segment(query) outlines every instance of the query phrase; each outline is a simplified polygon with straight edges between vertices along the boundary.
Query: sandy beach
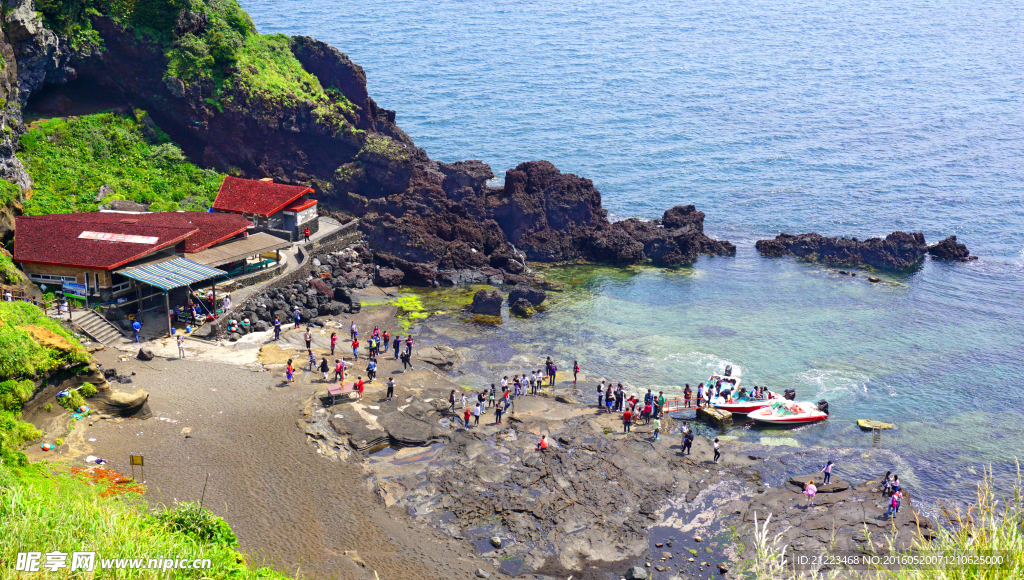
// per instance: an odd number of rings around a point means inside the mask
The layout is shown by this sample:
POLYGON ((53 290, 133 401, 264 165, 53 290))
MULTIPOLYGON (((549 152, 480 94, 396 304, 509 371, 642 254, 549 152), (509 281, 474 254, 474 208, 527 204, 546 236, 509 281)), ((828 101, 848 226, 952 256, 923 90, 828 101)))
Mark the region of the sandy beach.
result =
MULTIPOLYGON (((128 454, 144 454, 147 498, 152 504, 199 500, 231 524, 243 548, 259 564, 271 564, 290 575, 343 578, 389 578, 471 577, 477 568, 489 569, 488 564, 475 557, 474 548, 429 528, 412 527, 401 507, 386 509, 367 487, 359 464, 335 462, 319 456, 297 423, 303 401, 325 388, 320 373, 302 370, 293 385, 286 385, 280 365, 271 365, 270 371, 253 371, 260 366, 211 362, 209 354, 194 358, 119 361, 126 353, 109 350, 97 354, 98 362, 123 374, 135 373, 133 387, 147 389, 153 418, 97 421, 92 427, 75 431, 84 439, 82 450, 107 459, 113 468, 129 474, 128 454)), ((291 343, 301 338, 301 331, 288 330, 284 334, 291 343)), ((366 390, 368 395, 384 388, 380 379, 366 390)), ((382 375, 396 365, 388 361, 382 375)))

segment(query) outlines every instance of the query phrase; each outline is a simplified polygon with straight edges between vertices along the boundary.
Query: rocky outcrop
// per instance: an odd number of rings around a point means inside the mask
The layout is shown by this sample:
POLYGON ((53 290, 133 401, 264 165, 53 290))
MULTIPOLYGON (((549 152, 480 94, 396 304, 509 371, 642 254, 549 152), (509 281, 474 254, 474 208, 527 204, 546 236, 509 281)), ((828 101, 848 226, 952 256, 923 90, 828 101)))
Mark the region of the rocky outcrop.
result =
POLYGON ((525 300, 530 306, 539 306, 546 298, 546 293, 543 289, 533 288, 522 284, 514 287, 510 292, 508 298, 509 304, 513 304, 521 299, 525 300))
POLYGON ((510 300, 509 312, 517 316, 524 317, 530 316, 534 312, 533 307, 527 299, 523 298, 519 298, 514 301, 510 300))
POLYGON ((22 106, 26 105, 31 95, 40 89, 46 82, 62 84, 74 78, 76 73, 69 65, 70 53, 67 43, 61 40, 56 33, 45 27, 42 17, 36 10, 34 0, 3 0, 5 29, 7 37, 17 61, 18 95, 16 100, 22 106))
POLYGON ((969 251, 966 245, 957 242, 957 237, 952 235, 933 245, 928 248, 928 252, 933 258, 943 260, 964 262, 976 260, 978 256, 971 256, 969 251))
POLYGON ((496 290, 479 290, 474 295, 473 300, 469 308, 470 313, 491 316, 500 316, 503 299, 501 293, 496 290))
POLYGON ((887 270, 906 270, 914 268, 920 263, 928 249, 923 234, 917 233, 894 232, 883 238, 872 238, 861 241, 856 238, 830 238, 814 233, 796 235, 779 234, 775 239, 756 241, 756 248, 763 257, 795 256, 806 260, 834 266, 867 266, 887 270))

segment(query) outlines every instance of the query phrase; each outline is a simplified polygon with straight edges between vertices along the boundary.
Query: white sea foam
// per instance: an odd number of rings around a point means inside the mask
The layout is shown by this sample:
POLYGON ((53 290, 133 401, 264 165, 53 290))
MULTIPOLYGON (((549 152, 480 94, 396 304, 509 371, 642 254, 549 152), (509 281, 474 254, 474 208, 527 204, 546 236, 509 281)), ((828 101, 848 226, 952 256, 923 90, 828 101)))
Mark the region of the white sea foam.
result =
MULTIPOLYGON (((719 374, 723 374, 727 365, 732 365, 732 376, 738 377, 742 377, 742 367, 728 360, 713 354, 696 351, 691 351, 686 353, 673 353, 666 356, 662 360, 675 362, 680 366, 679 371, 685 372, 691 369, 702 369, 709 375, 713 372, 719 374)), ((701 381, 705 378, 701 376, 701 381)))
POLYGON ((806 385, 811 387, 815 397, 843 399, 857 393, 866 393, 869 376, 859 372, 846 370, 813 368, 800 373, 799 378, 800 385, 796 386, 800 395, 800 386, 806 385))

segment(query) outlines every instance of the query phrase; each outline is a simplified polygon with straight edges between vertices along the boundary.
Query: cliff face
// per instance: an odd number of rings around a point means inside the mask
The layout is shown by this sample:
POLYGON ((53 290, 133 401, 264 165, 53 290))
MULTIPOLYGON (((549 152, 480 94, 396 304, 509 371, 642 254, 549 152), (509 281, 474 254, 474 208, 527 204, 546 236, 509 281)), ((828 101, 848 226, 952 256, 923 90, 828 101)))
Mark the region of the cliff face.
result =
POLYGON ((11 194, 0 196, 7 203, 0 203, 0 242, 5 241, 6 232, 13 230, 14 217, 20 214, 25 191, 31 187, 31 181, 21 162, 15 155, 20 137, 25 132, 21 108, 26 101, 33 85, 26 70, 18 58, 19 50, 26 50, 33 42, 33 33, 39 33, 42 27, 32 7, 31 0, 4 2, 4 25, 0 33, 0 58, 2 62, 0 73, 0 151, 0 178, 16 186, 18 191, 10 187, 11 194))

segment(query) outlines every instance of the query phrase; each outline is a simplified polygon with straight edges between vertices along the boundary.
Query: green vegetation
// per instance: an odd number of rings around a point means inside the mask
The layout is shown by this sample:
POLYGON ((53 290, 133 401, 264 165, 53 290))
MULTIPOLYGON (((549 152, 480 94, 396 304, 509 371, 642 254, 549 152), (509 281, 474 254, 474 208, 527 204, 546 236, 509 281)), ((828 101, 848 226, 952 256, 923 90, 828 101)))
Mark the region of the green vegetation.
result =
POLYGON ((86 382, 80 387, 79 392, 84 398, 88 398, 94 396, 97 392, 97 388, 90 383, 86 382))
POLYGON ((399 308, 396 317, 399 324, 398 333, 408 335, 413 325, 435 315, 443 315, 451 313, 464 311, 471 304, 475 292, 481 289, 492 289, 489 285, 472 285, 449 288, 431 289, 409 288, 407 293, 396 298, 378 301, 362 301, 363 308, 387 304, 399 308))
POLYGON ((103 203, 119 199, 149 204, 152 211, 203 210, 210 206, 223 179, 223 175, 210 170, 202 169, 188 162, 181 150, 153 125, 144 112, 138 112, 136 118, 104 113, 69 119, 52 119, 41 122, 20 139, 24 150, 20 155, 34 183, 33 195, 24 205, 26 215, 95 211, 98 205, 94 198, 102 185, 108 185, 114 192, 103 199, 103 203))
MULTIPOLYGON (((11 257, 4 252, 0 250, 0 282, 3 282, 15 284, 22 281, 24 278, 20 270, 17 269, 11 257)), ((8 183, 1 180, 0 183, 8 183)))
POLYGON ((115 579, 149 577, 220 579, 284 578, 270 568, 254 569, 248 566, 245 556, 236 550, 237 540, 225 521, 194 503, 179 504, 153 514, 138 496, 142 488, 115 472, 104 470, 92 475, 59 471, 44 463, 12 470, 0 465, 0 533, 14 541, 4 541, 0 547, 0 561, 14 563, 19 551, 96 552, 95 572, 84 573, 82 577, 111 578, 115 579), (197 559, 210 559, 210 566, 205 569, 179 569, 162 573, 142 574, 137 570, 100 570, 100 559, 141 558, 144 567, 149 559, 158 557, 183 558, 190 562, 197 559))
POLYGON ((24 302, 0 302, 0 352, 5 353, 0 359, 0 377, 15 379, 36 376, 53 370, 65 364, 71 366, 87 363, 90 359, 89 354, 68 331, 55 321, 44 314, 40 307, 24 302))
POLYGON ((17 185, 8 181, 0 180, 0 206, 4 206, 20 198, 21 194, 21 188, 17 185))
POLYGON ((389 137, 377 134, 367 138, 359 155, 360 159, 364 158, 366 154, 370 154, 385 158, 392 161, 403 162, 409 160, 409 151, 404 147, 396 143, 389 137))
POLYGON ((213 95, 206 101, 221 112, 228 105, 255 110, 308 103, 318 121, 336 133, 353 130, 344 117, 355 108, 340 92, 326 90, 316 77, 306 72, 291 51, 291 40, 283 35, 260 35, 248 15, 234 0, 40 0, 37 4, 47 24, 63 36, 99 47, 101 43, 91 24, 90 15, 104 14, 162 48, 167 63, 166 76, 178 78, 186 84, 201 83, 214 86, 213 95))

